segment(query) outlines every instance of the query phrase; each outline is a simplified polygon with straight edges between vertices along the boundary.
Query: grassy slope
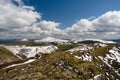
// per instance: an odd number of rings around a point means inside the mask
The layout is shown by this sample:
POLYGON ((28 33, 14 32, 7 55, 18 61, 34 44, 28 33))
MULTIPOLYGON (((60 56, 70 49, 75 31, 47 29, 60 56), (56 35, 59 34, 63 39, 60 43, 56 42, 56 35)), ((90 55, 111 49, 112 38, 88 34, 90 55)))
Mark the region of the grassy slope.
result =
MULTIPOLYGON (((96 60, 92 62, 80 60, 74 57, 78 52, 76 54, 72 55, 66 52, 55 52, 51 54, 44 55, 39 59, 32 63, 15 67, 9 69, 1 70, 0 73, 0 79, 3 79, 8 80, 6 79, 15 80, 17 79, 22 80, 53 80, 60 80, 58 79, 65 80, 87 80, 92 78, 96 75, 98 74, 102 74, 102 80, 106 80, 105 76, 104 71, 97 67, 95 63, 103 65, 102 64, 104 63, 100 61, 102 60, 96 60), (61 59, 62 60, 65 62, 64 66, 60 66, 56 63, 59 63, 61 59), (67 66, 71 66, 74 68, 72 69, 66 69, 67 66), (78 73, 77 73, 73 70, 77 69, 80 72, 78 73), (7 73, 4 75, 2 74, 7 73)), ((93 51, 94 54, 90 54, 93 56, 105 56, 105 54, 109 52, 107 51, 113 47, 113 46, 110 45, 108 46, 98 48, 93 51)), ((72 48, 68 45, 60 45, 58 46, 62 49, 59 51, 64 51, 64 46, 65 48, 65 49, 72 48)), ((84 53, 80 53, 79 55, 81 55, 87 52, 82 52, 84 53)), ((105 65, 102 69, 104 68, 107 69, 105 70, 109 69, 104 67, 106 67, 105 65)))
POLYGON ((0 48, 0 65, 12 62, 20 60, 18 58, 9 51, 3 47, 1 45, 0 48))
POLYGON ((93 51, 94 54, 98 56, 105 56, 106 52, 107 54, 108 52, 113 46, 112 45, 108 45, 108 46, 98 48, 93 51))
POLYGON ((1 71, 0 74, 1 72, 0 76, 1 76, 0 79, 4 79, 8 80, 6 79, 15 80, 17 79, 22 80, 51 80, 69 80, 67 79, 71 80, 75 79, 76 80, 84 80, 88 79, 93 78, 94 75, 99 74, 100 74, 100 72, 98 68, 96 67, 94 63, 87 61, 82 61, 76 58, 72 55, 68 53, 58 52, 57 52, 50 54, 46 55, 42 55, 44 56, 42 57, 36 61, 32 63, 20 66, 15 67, 1 71), (63 60, 65 64, 63 65, 65 66, 60 66, 56 63, 59 63, 60 60, 63 60), (72 69, 66 69, 67 66, 71 66, 74 68, 72 69), (75 70, 76 68, 79 72, 80 73, 76 73, 75 70), (91 73, 91 72, 94 74, 93 76, 91 73), (8 74, 2 75, 3 74, 6 73, 8 74))
POLYGON ((80 46, 76 44, 58 44, 56 45, 59 49, 59 51, 65 51, 71 49, 75 47, 76 47, 80 46))

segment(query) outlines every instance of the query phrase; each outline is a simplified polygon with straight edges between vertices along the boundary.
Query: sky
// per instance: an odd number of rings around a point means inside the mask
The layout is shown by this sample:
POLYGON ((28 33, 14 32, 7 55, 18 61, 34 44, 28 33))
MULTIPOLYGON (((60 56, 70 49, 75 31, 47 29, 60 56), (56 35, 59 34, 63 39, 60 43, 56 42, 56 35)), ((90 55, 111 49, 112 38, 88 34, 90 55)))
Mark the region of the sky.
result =
POLYGON ((28 5, 33 6, 35 7, 37 12, 39 12, 43 14, 42 18, 43 20, 47 20, 56 21, 61 23, 63 24, 59 27, 63 29, 65 29, 63 28, 69 27, 74 23, 79 20, 83 18, 96 17, 97 17, 107 12, 108 11, 120 10, 120 0, 91 0, 93 1, 89 0, 29 0, 29 2, 25 0, 22 1, 26 1, 24 3, 28 5))
POLYGON ((0 39, 21 39, 25 38, 30 39, 41 39, 47 37, 51 37, 69 39, 86 39, 90 38, 99 39, 120 39, 120 0, 72 0, 1 0, 0 3, 0 39))

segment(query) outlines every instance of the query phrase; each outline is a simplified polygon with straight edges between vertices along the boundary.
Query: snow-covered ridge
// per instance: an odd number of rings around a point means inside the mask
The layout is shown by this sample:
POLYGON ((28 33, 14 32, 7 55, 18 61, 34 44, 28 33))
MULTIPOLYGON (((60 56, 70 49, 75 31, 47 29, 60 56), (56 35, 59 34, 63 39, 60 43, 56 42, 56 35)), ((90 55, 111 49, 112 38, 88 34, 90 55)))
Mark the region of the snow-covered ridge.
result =
POLYGON ((27 41, 28 41, 28 39, 22 39, 19 41, 24 41, 22 42, 27 41))
POLYGON ((83 40, 79 40, 79 42, 84 41, 89 41, 87 40, 96 41, 103 43, 113 44, 117 42, 111 41, 104 40, 98 39, 81 39, 83 40))
POLYGON ((59 39, 51 37, 48 37, 40 40, 36 40, 33 42, 49 42, 62 43, 67 43, 69 41, 67 40, 59 39))
POLYGON ((9 50, 15 55, 21 59, 24 59, 20 56, 25 56, 26 58, 35 57, 36 54, 40 54, 43 53, 41 54, 49 53, 53 52, 58 49, 56 46, 51 45, 49 46, 5 46, 5 48, 7 48, 9 50))

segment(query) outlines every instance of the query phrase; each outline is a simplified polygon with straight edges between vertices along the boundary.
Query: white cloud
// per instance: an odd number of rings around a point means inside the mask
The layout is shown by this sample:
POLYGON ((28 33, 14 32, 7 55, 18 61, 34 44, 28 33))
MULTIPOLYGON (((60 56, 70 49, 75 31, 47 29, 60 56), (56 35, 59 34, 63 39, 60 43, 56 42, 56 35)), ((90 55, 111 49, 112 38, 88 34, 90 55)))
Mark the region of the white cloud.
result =
POLYGON ((18 36, 21 32, 22 33, 21 36, 23 33, 23 38, 24 36, 24 35, 28 34, 29 35, 28 38, 30 37, 31 39, 30 35, 34 34, 35 35, 35 34, 40 35, 36 37, 36 36, 33 37, 35 38, 39 38, 44 37, 51 36, 55 37, 58 36, 58 35, 63 37, 65 34, 66 33, 62 30, 58 28, 60 24, 61 23, 59 23, 52 21, 47 21, 43 20, 45 21, 41 21, 37 23, 35 23, 31 26, 27 26, 19 29, 14 29, 14 32, 18 34, 18 36))
MULTIPOLYGON (((15 36, 13 35, 17 34, 12 32, 17 29, 21 29, 25 27, 26 26, 28 26, 35 23, 37 20, 38 19, 42 18, 41 17, 41 15, 37 12, 32 10, 34 10, 34 7, 30 6, 22 5, 24 6, 18 6, 14 4, 11 0, 1 0, 0 3, 0 34, 2 34, 1 31, 5 33, 7 33, 5 34, 9 37, 7 38, 11 38, 11 35, 15 36)), ((21 2, 21 0, 16 0, 19 2, 21 2)), ((4 37, 6 35, 3 35, 3 39, 4 37)))
POLYGON ((52 21, 48 21, 45 20, 41 21, 33 25, 34 26, 37 28, 38 28, 42 31, 38 32, 41 34, 41 32, 43 36, 44 34, 50 36, 56 35, 57 34, 61 35, 65 35, 65 32, 60 29, 59 30, 60 23, 52 21))
POLYGON ((82 19, 79 21, 75 23, 70 27, 63 30, 59 28, 61 23, 56 22, 54 21, 50 21, 42 20, 39 22, 37 22, 37 19, 41 19, 41 14, 40 14, 34 10, 36 9, 32 6, 28 6, 23 4, 22 0, 16 0, 14 1, 18 2, 19 6, 18 6, 11 1, 13 0, 1 0, 0 3, 0 38, 42 38, 48 36, 50 36, 60 38, 98 38, 111 39, 111 37, 114 38, 120 38, 120 11, 110 11, 102 15, 97 18, 93 17, 91 17, 87 19, 82 19))
POLYGON ((86 19, 82 19, 76 23, 71 26, 71 27, 66 29, 65 31, 69 34, 70 34, 75 38, 102 38, 106 39, 107 38, 111 39, 111 35, 113 39, 114 38, 120 38, 120 36, 118 36, 120 33, 120 11, 110 11, 106 13, 99 17, 92 20, 86 19))
POLYGON ((60 23, 58 23, 53 21, 49 21, 43 20, 45 21, 42 21, 36 24, 36 26, 41 28, 43 30, 51 30, 55 28, 59 27, 60 23))

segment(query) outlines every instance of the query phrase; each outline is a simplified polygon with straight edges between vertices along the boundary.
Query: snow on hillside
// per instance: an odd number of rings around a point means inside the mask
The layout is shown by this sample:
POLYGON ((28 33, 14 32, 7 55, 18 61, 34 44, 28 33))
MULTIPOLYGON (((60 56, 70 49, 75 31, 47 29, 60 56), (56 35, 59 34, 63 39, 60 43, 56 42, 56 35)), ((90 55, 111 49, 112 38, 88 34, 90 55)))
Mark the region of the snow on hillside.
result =
POLYGON ((48 37, 46 38, 45 38, 41 40, 36 40, 33 42, 49 42, 62 43, 67 43, 68 41, 69 40, 65 40, 53 38, 52 37, 48 37))
POLYGON ((35 61, 37 59, 31 59, 22 63, 14 64, 13 64, 6 67, 4 69, 10 68, 16 66, 27 64, 35 61))
POLYGON ((84 51, 93 49, 93 47, 91 46, 90 46, 85 45, 81 46, 68 50, 67 51, 72 53, 76 51, 84 51))
POLYGON ((36 54, 44 53, 42 54, 54 52, 56 49, 59 49, 55 46, 51 46, 53 45, 49 46, 34 46, 36 47, 30 46, 25 47, 27 46, 4 46, 9 50, 15 55, 21 59, 24 59, 20 56, 24 56, 28 58, 33 57, 35 57, 36 54))
POLYGON ((108 57, 110 59, 117 60, 115 61, 120 62, 120 50, 118 48, 114 47, 110 50, 109 51, 110 54, 107 54, 106 57, 108 57))
POLYGON ((117 43, 113 41, 109 41, 100 39, 81 39, 79 40, 78 41, 78 42, 85 41, 90 41, 88 40, 93 41, 97 41, 103 43, 112 44, 117 43))
POLYGON ((120 63, 120 50, 118 48, 114 47, 113 48, 109 50, 109 54, 106 54, 106 56, 101 58, 101 56, 98 56, 108 64, 110 63, 107 61, 111 60, 111 61, 115 60, 115 61, 120 63))
POLYGON ((88 61, 92 62, 92 56, 88 55, 90 54, 89 53, 85 54, 81 56, 74 56, 78 59, 80 59, 84 61, 88 61))
POLYGON ((24 41, 28 41, 28 39, 23 39, 19 41, 23 41, 24 43, 24 41))
POLYGON ((109 54, 105 54, 107 55, 105 57, 101 56, 98 57, 108 66, 118 75, 120 76, 119 69, 118 65, 119 67, 120 63, 120 50, 118 48, 114 47, 113 48, 109 50, 109 54), (114 67, 115 66, 116 66, 118 67, 114 67))
POLYGON ((98 42, 111 44, 116 43, 114 41, 110 41, 98 39, 84 39, 87 40, 98 41, 98 42))

